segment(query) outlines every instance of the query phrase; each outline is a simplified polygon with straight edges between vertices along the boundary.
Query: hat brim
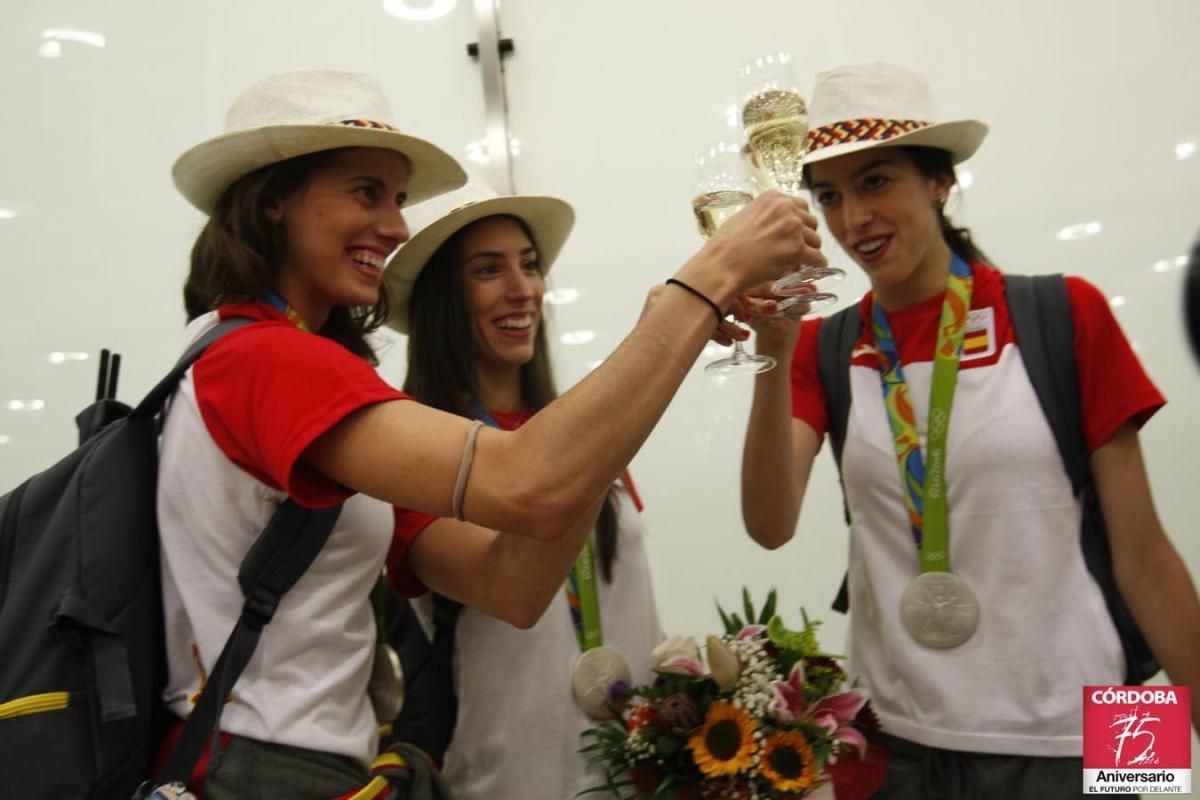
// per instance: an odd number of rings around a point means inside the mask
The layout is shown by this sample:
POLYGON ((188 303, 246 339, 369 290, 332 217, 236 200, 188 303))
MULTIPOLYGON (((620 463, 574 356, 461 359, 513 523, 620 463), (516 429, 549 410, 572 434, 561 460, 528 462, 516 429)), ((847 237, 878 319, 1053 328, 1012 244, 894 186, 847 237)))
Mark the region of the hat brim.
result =
POLYGON ((408 202, 416 203, 465 185, 467 175, 455 159, 428 141, 394 131, 332 124, 270 126, 220 135, 194 146, 178 158, 172 170, 175 185, 189 202, 206 214, 211 214, 224 191, 238 179, 255 170, 273 163, 326 150, 348 147, 377 147, 401 152, 410 162, 411 174, 407 190, 408 202))
POLYGON ((945 150, 950 153, 954 164, 967 160, 977 151, 988 131, 988 126, 980 121, 968 119, 939 123, 883 140, 863 140, 831 145, 809 153, 803 159, 804 166, 840 156, 872 148, 902 146, 923 146, 945 150))
POLYGON ((536 245, 542 274, 548 273, 573 228, 575 215, 572 206, 558 198, 541 196, 502 196, 479 201, 453 211, 433 222, 416 234, 397 251, 385 269, 385 279, 392 310, 386 325, 402 333, 409 333, 410 302, 415 284, 422 270, 440 247, 460 230, 475 222, 489 217, 506 215, 519 218, 529 227, 536 245))

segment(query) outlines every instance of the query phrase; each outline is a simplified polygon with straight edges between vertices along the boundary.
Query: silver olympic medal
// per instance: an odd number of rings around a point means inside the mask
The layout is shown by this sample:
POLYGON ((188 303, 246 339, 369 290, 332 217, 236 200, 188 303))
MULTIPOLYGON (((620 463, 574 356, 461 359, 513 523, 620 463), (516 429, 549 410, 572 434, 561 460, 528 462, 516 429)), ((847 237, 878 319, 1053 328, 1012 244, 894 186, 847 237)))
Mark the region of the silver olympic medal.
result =
POLYGON ((391 646, 385 643, 379 643, 376 647, 368 688, 368 692, 377 720, 381 725, 394 722, 403 706, 405 688, 403 670, 399 656, 391 646))
POLYGON ((980 614, 980 604, 974 591, 962 577, 948 572, 926 572, 913 579, 905 589, 900 600, 902 622, 916 640, 927 647, 945 649, 959 646, 970 638, 977 628, 980 614))
POLYGON ((607 646, 600 646, 582 652, 575 664, 572 676, 572 687, 575 700, 581 709, 594 719, 609 719, 614 716, 608 706, 608 698, 610 687, 618 681, 632 683, 631 671, 624 657, 616 650, 607 646))

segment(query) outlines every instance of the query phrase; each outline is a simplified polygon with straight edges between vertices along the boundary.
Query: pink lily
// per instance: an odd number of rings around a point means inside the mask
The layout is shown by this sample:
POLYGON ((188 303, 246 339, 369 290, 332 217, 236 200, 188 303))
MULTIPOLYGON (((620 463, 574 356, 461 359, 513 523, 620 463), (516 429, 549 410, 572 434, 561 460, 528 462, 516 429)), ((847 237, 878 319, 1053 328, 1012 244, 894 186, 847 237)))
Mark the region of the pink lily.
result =
POLYGON ((786 681, 776 681, 771 685, 777 697, 770 710, 781 723, 802 719, 810 720, 825 729, 835 740, 851 747, 858 751, 860 758, 865 757, 867 741, 859 731, 850 725, 867 701, 867 695, 863 690, 854 689, 824 698, 809 708, 804 701, 804 676, 802 663, 796 663, 786 681))
POLYGON ((748 625, 742 629, 736 637, 736 640, 744 640, 754 638, 762 634, 767 630, 765 625, 754 624, 752 625, 748 625))
POLYGON ((804 674, 802 662, 797 662, 786 681, 777 681, 771 684, 777 698, 772 705, 772 712, 777 719, 784 722, 798 719, 802 717, 805 711, 804 690, 804 674))

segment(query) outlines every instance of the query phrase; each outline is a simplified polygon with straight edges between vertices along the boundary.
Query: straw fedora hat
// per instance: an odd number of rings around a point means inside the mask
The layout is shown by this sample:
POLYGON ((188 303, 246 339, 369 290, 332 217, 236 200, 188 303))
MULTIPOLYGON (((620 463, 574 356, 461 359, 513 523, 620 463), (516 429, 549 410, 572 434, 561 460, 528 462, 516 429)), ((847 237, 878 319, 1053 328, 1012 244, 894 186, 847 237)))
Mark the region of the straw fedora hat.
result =
POLYGON ((401 152, 410 160, 411 174, 407 193, 410 202, 417 202, 463 185, 467 177, 459 164, 449 155, 428 141, 401 133, 393 123, 391 111, 381 86, 372 76, 348 72, 307 70, 270 75, 249 87, 232 103, 226 118, 225 132, 188 149, 175 163, 172 172, 176 187, 191 203, 206 214, 211 214, 224 191, 236 180, 261 167, 298 156, 341 147, 379 147, 401 152))
POLYGON ((437 250, 456 233, 472 223, 491 216, 507 215, 519 218, 528 226, 537 248, 542 274, 548 273, 573 228, 575 215, 572 207, 562 199, 546 196, 499 196, 481 181, 473 178, 463 188, 407 211, 406 216, 412 236, 393 256, 384 272, 392 309, 387 325, 402 333, 408 333, 411 297, 418 276, 437 250))
POLYGON ((873 147, 906 145, 931 147, 949 151, 955 164, 965 160, 977 151, 988 130, 984 123, 970 119, 939 122, 929 84, 923 76, 905 67, 891 64, 872 63, 836 67, 818 74, 809 105, 809 129, 804 160, 805 165, 873 147))

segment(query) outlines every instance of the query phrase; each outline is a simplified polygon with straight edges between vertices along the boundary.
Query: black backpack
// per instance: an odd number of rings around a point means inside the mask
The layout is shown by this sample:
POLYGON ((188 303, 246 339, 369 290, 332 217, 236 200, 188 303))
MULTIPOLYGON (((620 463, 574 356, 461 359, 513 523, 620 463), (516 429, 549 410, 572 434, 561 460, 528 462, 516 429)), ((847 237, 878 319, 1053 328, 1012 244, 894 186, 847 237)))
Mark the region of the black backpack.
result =
MULTIPOLYGON (((161 703, 165 666, 156 499, 160 413, 187 368, 221 335, 251 320, 231 319, 203 336, 133 410, 115 400, 102 372, 100 398, 79 415, 80 445, 74 452, 0 498, 0 797, 128 800, 148 776, 169 716, 161 703)), ((186 779, 219 723, 221 703, 252 653, 282 594, 304 573, 328 536, 341 507, 311 511, 289 501, 283 503, 242 564, 239 578, 247 603, 163 773, 163 782, 186 779)))
MULTIPOLYGON (((1043 411, 1054 434, 1056 444, 1075 493, 1082 505, 1081 545, 1087 567, 1101 589, 1122 644, 1126 663, 1126 685, 1139 685, 1159 671, 1158 664, 1119 591, 1114 577, 1108 536, 1090 466, 1082 427, 1073 341, 1074 327, 1066 284, 1062 275, 1024 276, 1004 276, 1009 311, 1022 359, 1043 411)), ((849 307, 823 321, 818 336, 819 372, 829 415, 829 437, 841 481, 841 455, 845 437, 850 400, 848 368, 854 346, 861 333, 861 317, 857 306, 849 307)), ((832 608, 844 613, 849 609, 848 584, 845 577, 832 608)), ((848 506, 845 510, 847 524, 850 519, 848 506)))

